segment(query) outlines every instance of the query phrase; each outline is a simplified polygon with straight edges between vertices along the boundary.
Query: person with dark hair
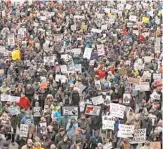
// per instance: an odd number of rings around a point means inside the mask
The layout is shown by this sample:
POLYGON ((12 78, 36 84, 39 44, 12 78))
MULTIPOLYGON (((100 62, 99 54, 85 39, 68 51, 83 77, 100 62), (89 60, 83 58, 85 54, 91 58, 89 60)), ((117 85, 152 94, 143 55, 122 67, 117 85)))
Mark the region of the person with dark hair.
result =
POLYGON ((72 145, 71 145, 70 149, 83 149, 82 146, 82 141, 80 140, 76 140, 74 144, 72 145))

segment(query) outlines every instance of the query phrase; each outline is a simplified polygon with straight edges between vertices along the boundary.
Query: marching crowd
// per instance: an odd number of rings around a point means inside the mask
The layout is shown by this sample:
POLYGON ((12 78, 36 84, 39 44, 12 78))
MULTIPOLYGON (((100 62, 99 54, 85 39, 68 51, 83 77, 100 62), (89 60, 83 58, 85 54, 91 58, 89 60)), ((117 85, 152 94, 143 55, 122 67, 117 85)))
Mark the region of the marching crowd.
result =
POLYGON ((0 149, 116 149, 161 149, 162 145, 162 128, 163 124, 162 117, 162 68, 163 52, 161 47, 163 39, 162 32, 162 1, 158 0, 154 1, 150 0, 134 1, 120 0, 115 1, 111 0, 83 1, 78 0, 74 1, 57 1, 52 0, 46 1, 39 1, 24 0, 20 1, 4 0, 0 0, 0 98, 0 149))

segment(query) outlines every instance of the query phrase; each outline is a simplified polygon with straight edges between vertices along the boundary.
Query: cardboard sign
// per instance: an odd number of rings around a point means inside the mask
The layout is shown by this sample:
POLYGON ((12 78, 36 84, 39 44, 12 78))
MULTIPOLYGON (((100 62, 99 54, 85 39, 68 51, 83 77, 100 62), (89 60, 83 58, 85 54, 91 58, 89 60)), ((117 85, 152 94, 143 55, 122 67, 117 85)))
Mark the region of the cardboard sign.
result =
POLYGON ((62 116, 79 116, 79 107, 77 106, 62 106, 61 108, 61 112, 62 116))
POLYGON ((85 108, 85 113, 86 115, 99 116, 101 112, 101 106, 90 105, 86 105, 85 108))
POLYGON ((115 117, 122 118, 124 117, 124 112, 126 108, 125 106, 119 104, 111 103, 110 104, 110 115, 115 117))
POLYGON ((150 142, 150 149, 161 149, 161 143, 159 142, 150 142))
POLYGON ((130 140, 130 144, 143 143, 146 141, 146 128, 144 129, 135 129, 134 134, 134 135, 133 139, 130 140))
POLYGON ((20 127, 20 132, 19 130, 20 135, 19 133, 20 137, 28 137, 28 133, 29 127, 27 124, 21 124, 20 127))
POLYGON ((129 125, 119 124, 119 128, 118 135, 117 136, 121 138, 126 138, 133 137, 134 131, 134 127, 136 126, 129 125))
POLYGON ((101 96, 103 95, 99 96, 93 97, 91 99, 93 103, 93 105, 99 105, 104 103, 104 98, 101 96))
POLYGON ((125 104, 129 104, 131 99, 131 94, 123 94, 123 103, 125 104))
POLYGON ((15 45, 15 39, 14 34, 9 34, 8 37, 8 45, 13 46, 15 45))
POLYGON ((110 120, 110 119, 110 117, 108 116, 103 116, 102 119, 102 129, 105 130, 114 130, 114 126, 115 122, 114 120, 110 120), (109 118, 108 118, 106 117, 109 117, 109 118))
POLYGON ((141 79, 135 78, 128 78, 128 83, 134 84, 138 85, 136 84, 139 84, 140 80, 141 79))
POLYGON ((85 48, 84 55, 83 53, 83 58, 85 58, 89 60, 91 58, 91 54, 93 49, 91 48, 85 48))
POLYGON ((127 75, 128 72, 127 69, 123 68, 119 69, 118 68, 118 72, 121 74, 119 75, 127 75))

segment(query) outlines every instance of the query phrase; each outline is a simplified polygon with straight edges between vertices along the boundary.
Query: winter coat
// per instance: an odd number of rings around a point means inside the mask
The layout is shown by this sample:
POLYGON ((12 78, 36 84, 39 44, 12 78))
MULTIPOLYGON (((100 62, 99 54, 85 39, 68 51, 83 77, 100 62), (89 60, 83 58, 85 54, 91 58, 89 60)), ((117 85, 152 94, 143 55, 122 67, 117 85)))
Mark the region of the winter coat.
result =
POLYGON ((70 140, 75 133, 76 128, 78 127, 78 123, 75 123, 71 124, 71 122, 68 122, 67 127, 66 125, 67 134, 70 140), (72 126, 72 127, 71 128, 71 126, 72 126))
POLYGON ((64 141, 60 141, 57 145, 57 149, 69 149, 71 145, 71 143, 69 141, 65 142, 64 141))
POLYGON ((68 115, 66 118, 66 116, 62 116, 59 121, 58 124, 59 122, 60 127, 64 127, 66 129, 67 124, 69 120, 69 119, 68 115))
POLYGON ((62 135, 59 133, 58 133, 55 138, 55 144, 57 144, 61 141, 63 140, 64 136, 60 136, 62 135))
POLYGON ((24 116, 21 120, 21 122, 19 123, 24 124, 34 124, 34 120, 32 116, 28 117, 24 116))

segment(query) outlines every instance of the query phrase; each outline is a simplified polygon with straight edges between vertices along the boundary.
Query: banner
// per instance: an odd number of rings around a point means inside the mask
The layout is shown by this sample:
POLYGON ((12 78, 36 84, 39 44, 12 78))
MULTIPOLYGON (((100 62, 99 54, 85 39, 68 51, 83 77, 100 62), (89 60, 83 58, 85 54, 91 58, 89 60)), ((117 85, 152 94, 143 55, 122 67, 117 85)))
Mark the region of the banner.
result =
POLYGON ((61 112, 62 116, 79 116, 79 107, 77 106, 62 106, 61 108, 61 112))
POLYGON ((86 115, 99 116, 101 112, 101 106, 90 105, 86 105, 85 108, 85 113, 86 115))
POLYGON ((133 137, 134 131, 134 127, 136 126, 129 125, 119 124, 119 130, 117 136, 121 138, 128 138, 133 137))
POLYGON ((124 116, 124 112, 126 108, 125 106, 119 104, 111 103, 110 104, 110 115, 113 116, 120 118, 123 118, 124 116))
POLYGON ((104 98, 101 96, 103 95, 94 97, 91 98, 93 105, 99 105, 104 103, 104 98))
POLYGON ((22 124, 20 125, 20 129, 19 133, 20 137, 28 137, 28 133, 29 127, 27 124, 22 124))
POLYGON ((14 34, 9 34, 8 37, 8 45, 13 46, 15 45, 15 41, 14 34))
POLYGON ((102 129, 105 130, 114 130, 114 124, 115 122, 112 117, 108 116, 102 116, 102 129))
POLYGON ((143 143, 146 141, 146 128, 144 129, 135 129, 134 134, 134 135, 133 139, 130 140, 130 144, 143 143))

